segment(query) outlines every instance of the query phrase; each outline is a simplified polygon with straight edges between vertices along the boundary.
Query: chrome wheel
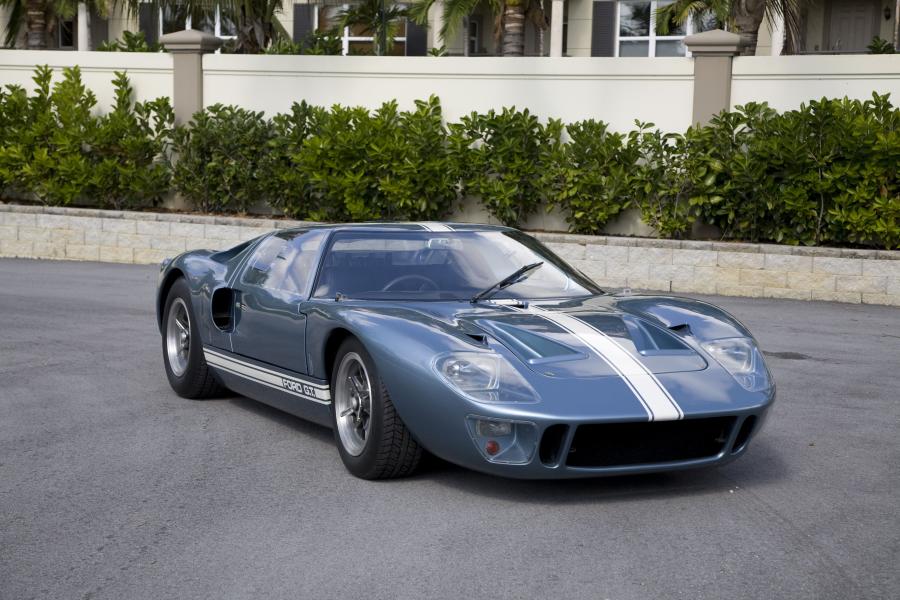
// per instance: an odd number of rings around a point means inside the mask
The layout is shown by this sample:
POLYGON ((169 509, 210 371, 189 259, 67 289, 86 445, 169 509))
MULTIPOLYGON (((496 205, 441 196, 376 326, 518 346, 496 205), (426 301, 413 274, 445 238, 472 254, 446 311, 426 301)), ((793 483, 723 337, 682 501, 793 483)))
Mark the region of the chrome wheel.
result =
POLYGON ((190 351, 190 319, 187 307, 183 299, 176 297, 173 301, 169 309, 168 319, 166 329, 166 349, 169 366, 175 376, 180 377, 186 373, 190 351))
POLYGON ((360 355, 354 352, 348 352, 343 358, 339 366, 335 384, 335 412, 338 431, 342 445, 347 453, 353 456, 359 456, 363 451, 369 436, 372 406, 372 391, 368 373, 360 355))

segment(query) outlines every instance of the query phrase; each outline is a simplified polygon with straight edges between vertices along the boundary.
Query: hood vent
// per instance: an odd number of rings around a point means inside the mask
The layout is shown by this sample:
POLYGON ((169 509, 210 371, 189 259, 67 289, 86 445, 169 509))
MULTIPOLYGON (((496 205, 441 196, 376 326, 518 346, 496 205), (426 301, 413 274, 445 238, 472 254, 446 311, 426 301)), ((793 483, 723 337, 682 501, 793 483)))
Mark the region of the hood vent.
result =
MULTIPOLYGON (((605 358, 598 355, 585 340, 553 322, 552 316, 521 312, 476 319, 474 324, 504 345, 529 367, 547 376, 560 377, 599 377, 616 375, 615 367, 605 358)), ((706 361, 686 343, 680 332, 671 331, 632 315, 619 313, 592 311, 567 311, 569 315, 576 318, 609 337, 645 365, 648 370, 657 374, 701 370, 707 367, 706 361)))
POLYGON ((532 364, 537 364, 548 361, 573 360, 586 358, 585 354, 568 346, 541 335, 507 323, 483 320, 478 324, 489 330, 499 341, 516 354, 525 362, 532 364))

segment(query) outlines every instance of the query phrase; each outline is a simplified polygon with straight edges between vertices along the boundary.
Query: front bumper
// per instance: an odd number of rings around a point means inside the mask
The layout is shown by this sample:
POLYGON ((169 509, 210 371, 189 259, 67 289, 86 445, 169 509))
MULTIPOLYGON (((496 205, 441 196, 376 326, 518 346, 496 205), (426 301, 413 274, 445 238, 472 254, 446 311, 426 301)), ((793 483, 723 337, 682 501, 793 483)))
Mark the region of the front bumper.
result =
MULTIPOLYGON (((425 442, 425 446, 445 460, 479 471, 505 477, 529 479, 578 478, 661 472, 722 465, 737 459, 746 452, 751 441, 762 428, 768 410, 768 406, 757 409, 722 415, 692 415, 680 421, 647 422, 605 422, 594 420, 564 422, 539 420, 533 421, 538 429, 537 444, 529 461, 523 464, 493 462, 480 453, 470 435, 453 443, 445 436, 440 444, 425 442)), ((472 417, 502 418, 495 413, 491 415, 470 415, 472 417)))

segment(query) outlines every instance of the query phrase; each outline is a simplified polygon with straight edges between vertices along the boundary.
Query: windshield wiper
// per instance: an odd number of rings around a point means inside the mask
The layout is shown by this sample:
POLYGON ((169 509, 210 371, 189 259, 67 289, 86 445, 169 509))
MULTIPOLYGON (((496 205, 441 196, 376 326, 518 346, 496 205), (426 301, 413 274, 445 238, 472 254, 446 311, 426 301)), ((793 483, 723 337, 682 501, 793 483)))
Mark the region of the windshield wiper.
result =
POLYGON ((489 298, 506 288, 512 285, 525 280, 536 270, 544 264, 541 260, 540 262, 532 263, 524 266, 495 284, 472 297, 471 303, 476 303, 480 300, 489 298))

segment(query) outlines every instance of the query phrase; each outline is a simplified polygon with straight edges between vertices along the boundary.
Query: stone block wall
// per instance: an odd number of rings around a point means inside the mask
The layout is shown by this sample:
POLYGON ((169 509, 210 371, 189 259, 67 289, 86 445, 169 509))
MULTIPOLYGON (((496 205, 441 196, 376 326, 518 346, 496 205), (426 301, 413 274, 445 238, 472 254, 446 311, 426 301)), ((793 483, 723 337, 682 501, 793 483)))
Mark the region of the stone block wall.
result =
MULTIPOLYGON (((653 291, 832 301, 900 306, 900 251, 821 248, 723 242, 664 240, 644 238, 535 233, 536 237, 604 288, 628 288, 653 291)), ((16 257, 152 264, 194 248, 224 249, 274 229, 301 225, 299 221, 193 215, 170 213, 112 211, 0 204, 0 257, 16 257)))

